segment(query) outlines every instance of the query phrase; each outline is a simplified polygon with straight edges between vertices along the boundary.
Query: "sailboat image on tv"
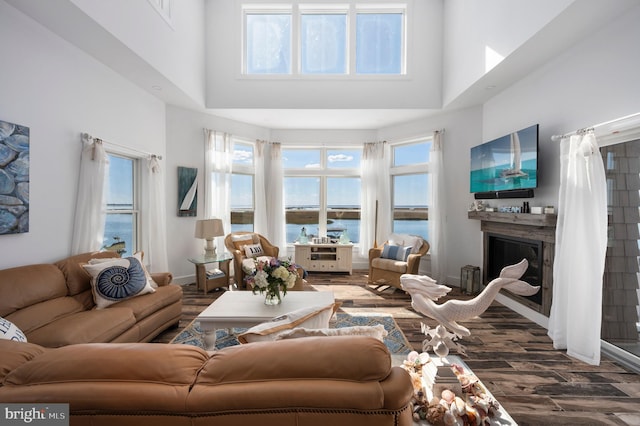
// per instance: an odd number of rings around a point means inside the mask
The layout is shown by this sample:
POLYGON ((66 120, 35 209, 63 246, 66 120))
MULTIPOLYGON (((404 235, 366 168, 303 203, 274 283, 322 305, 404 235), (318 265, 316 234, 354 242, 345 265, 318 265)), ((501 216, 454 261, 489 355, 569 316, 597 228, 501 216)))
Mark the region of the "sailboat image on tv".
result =
POLYGON ((506 178, 525 177, 529 175, 521 170, 522 165, 521 160, 521 150, 519 137, 517 132, 510 133, 511 157, 511 161, 510 168, 502 170, 500 174, 502 178, 506 178))
POLYGON ((475 193, 485 192, 504 191, 533 188, 537 186, 538 125, 536 124, 471 148, 470 177, 470 192, 475 193))

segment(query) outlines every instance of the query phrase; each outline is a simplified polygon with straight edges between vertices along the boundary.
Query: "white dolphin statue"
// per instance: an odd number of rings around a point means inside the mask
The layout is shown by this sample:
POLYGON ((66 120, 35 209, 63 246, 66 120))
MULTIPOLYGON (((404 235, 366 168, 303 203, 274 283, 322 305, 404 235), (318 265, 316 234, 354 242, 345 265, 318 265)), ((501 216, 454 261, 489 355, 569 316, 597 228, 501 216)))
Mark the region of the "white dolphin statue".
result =
POLYGON ((480 315, 489 307, 500 290, 504 288, 518 295, 527 296, 533 295, 539 291, 540 286, 533 286, 519 279, 526 271, 528 267, 528 261, 524 259, 518 263, 504 267, 501 271, 499 277, 491 281, 479 295, 469 300, 450 300, 442 304, 436 304, 435 301, 449 292, 452 288, 438 284, 432 278, 423 275, 403 274, 400 279, 402 289, 409 293, 412 298, 412 307, 417 311, 437 321, 459 337, 470 335, 470 331, 465 327, 457 323, 457 321, 465 321, 480 315))

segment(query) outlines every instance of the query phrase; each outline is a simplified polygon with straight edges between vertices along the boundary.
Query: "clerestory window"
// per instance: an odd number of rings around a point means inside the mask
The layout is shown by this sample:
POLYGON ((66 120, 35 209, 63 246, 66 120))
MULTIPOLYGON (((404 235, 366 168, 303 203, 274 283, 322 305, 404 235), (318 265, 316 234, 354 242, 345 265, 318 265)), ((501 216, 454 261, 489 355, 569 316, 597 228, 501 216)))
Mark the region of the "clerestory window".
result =
POLYGON ((406 75, 406 6, 395 4, 310 4, 301 3, 297 4, 260 5, 243 5, 243 19, 244 49, 242 71, 245 75, 311 75, 315 76, 344 75, 406 75))

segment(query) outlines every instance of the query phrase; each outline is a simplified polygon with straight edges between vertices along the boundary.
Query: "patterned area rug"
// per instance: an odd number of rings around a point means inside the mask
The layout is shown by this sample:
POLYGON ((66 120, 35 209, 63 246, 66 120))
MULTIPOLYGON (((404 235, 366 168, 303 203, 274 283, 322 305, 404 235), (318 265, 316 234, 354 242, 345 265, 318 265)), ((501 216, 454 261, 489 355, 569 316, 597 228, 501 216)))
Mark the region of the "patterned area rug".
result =
MULTIPOLYGON (((408 354, 412 350, 411 346, 393 318, 390 316, 356 316, 338 312, 330 322, 331 328, 339 328, 353 326, 375 326, 379 324, 383 325, 388 334, 384 339, 384 342, 391 354, 404 355, 408 354)), ((175 344, 187 344, 197 346, 204 349, 203 332, 197 320, 197 318, 175 337, 170 343, 175 344)), ((238 345, 239 343, 236 336, 246 330, 245 328, 233 328, 229 334, 226 330, 216 330, 216 349, 222 349, 229 346, 238 345)))

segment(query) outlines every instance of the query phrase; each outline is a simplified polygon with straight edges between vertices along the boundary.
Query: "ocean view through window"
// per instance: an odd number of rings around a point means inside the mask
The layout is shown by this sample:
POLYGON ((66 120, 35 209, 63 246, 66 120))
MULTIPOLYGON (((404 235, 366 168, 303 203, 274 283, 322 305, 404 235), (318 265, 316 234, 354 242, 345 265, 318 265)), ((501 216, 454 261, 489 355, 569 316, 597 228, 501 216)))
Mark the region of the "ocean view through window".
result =
POLYGON ((102 249, 116 252, 123 257, 130 256, 137 250, 138 215, 135 186, 137 159, 112 154, 108 154, 109 160, 109 178, 108 182, 105 229, 102 249))

